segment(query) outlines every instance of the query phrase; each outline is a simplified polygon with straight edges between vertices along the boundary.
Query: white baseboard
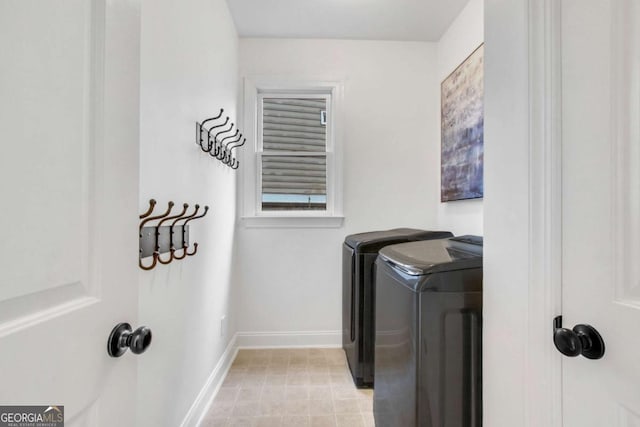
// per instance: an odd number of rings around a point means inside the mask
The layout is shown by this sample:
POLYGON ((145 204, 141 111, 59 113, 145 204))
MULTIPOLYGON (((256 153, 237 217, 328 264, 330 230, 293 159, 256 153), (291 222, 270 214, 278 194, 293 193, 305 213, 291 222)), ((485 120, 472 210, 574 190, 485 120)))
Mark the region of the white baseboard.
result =
POLYGON ((200 425, 204 417, 208 411, 229 370, 234 359, 235 359, 238 349, 236 342, 236 336, 234 335, 203 387, 182 422, 180 427, 196 427, 200 425))
POLYGON ((197 397, 181 423, 181 427, 195 427, 199 426, 210 407, 224 380, 239 349, 246 348, 341 348, 342 338, 341 331, 311 331, 309 332, 239 332, 234 335, 197 397))
POLYGON ((341 331, 297 331, 295 332, 238 332, 236 335, 236 343, 239 348, 269 348, 298 347, 302 348, 307 347, 314 347, 318 348, 323 347, 329 348, 340 347, 342 343, 342 338, 341 331))

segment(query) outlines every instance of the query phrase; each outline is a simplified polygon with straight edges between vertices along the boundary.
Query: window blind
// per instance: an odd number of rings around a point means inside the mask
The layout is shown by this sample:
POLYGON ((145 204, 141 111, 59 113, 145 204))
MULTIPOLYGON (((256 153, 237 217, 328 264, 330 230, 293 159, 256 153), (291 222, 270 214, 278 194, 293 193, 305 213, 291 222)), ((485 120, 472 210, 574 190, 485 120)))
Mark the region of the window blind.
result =
POLYGON ((262 130, 263 134, 262 176, 263 209, 324 209, 326 205, 326 184, 327 180, 326 149, 326 125, 321 123, 321 113, 326 110, 326 99, 274 98, 263 98, 262 130))

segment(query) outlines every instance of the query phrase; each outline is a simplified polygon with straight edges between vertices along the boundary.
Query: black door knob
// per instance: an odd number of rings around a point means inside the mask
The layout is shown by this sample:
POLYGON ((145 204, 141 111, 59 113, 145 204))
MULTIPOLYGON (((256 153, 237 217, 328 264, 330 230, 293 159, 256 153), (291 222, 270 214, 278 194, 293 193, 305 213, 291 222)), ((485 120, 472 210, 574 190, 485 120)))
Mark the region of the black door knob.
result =
POLYGON ((135 354, 141 354, 148 348, 151 342, 152 336, 151 330, 147 326, 142 326, 132 332, 132 328, 130 324, 126 323, 120 323, 112 330, 109 336, 107 346, 108 354, 112 357, 121 357, 129 348, 135 354))
POLYGON ((589 359, 599 359, 603 357, 605 350, 605 346, 604 341, 596 329, 589 325, 583 324, 576 325, 573 329, 562 328, 562 316, 557 316, 554 320, 554 333, 553 340, 556 348, 563 354, 570 357, 575 357, 581 355, 589 359))

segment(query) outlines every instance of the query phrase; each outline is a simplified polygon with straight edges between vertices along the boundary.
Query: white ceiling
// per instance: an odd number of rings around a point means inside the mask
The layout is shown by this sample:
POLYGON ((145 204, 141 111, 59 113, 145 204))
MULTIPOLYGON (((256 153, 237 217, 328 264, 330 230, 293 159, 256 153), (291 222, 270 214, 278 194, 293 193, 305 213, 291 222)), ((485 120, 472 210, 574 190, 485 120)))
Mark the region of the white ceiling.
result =
POLYGON ((227 0, 240 37, 310 38, 437 41, 453 20, 469 0, 227 0))

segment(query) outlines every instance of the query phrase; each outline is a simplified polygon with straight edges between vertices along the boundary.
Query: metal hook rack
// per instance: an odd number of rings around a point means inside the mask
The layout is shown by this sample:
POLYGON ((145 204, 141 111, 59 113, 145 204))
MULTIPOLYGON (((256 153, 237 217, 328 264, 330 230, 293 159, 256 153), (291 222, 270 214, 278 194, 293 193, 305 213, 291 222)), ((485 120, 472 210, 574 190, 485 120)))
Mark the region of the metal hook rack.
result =
POLYGON ((196 255, 198 248, 198 243, 193 244, 193 251, 189 252, 189 229, 188 222, 202 218, 208 213, 209 207, 205 206, 202 214, 198 215, 201 206, 196 204, 192 213, 188 213, 189 204, 184 203, 181 213, 170 215, 175 204, 172 200, 168 202, 167 209, 164 213, 152 216, 157 203, 154 199, 150 199, 148 210, 139 216, 141 220, 139 227, 139 267, 144 270, 151 270, 158 264, 168 264, 175 260, 180 260, 186 257, 196 255), (151 264, 144 265, 142 259, 152 257, 151 264), (176 256, 176 250, 183 250, 181 256, 176 256), (169 256, 166 260, 160 256, 169 252, 169 256), (155 225, 147 226, 151 221, 157 221, 155 225), (176 249, 176 243, 180 240, 180 246, 176 249), (162 225, 170 220, 170 225, 162 225), (176 236, 180 236, 179 240, 176 236))
POLYGON ((229 123, 229 117, 222 118, 224 111, 222 108, 217 116, 206 119, 201 122, 196 122, 196 144, 200 146, 201 150, 233 169, 238 169, 240 163, 233 154, 233 150, 238 148, 244 145, 247 141, 237 127, 234 134, 233 131, 235 124, 231 123, 229 127, 225 128, 229 123), (204 125, 210 122, 214 125, 208 128, 204 125), (216 125, 216 121, 221 121, 222 123, 216 125), (211 133, 216 128, 215 134, 211 133))

